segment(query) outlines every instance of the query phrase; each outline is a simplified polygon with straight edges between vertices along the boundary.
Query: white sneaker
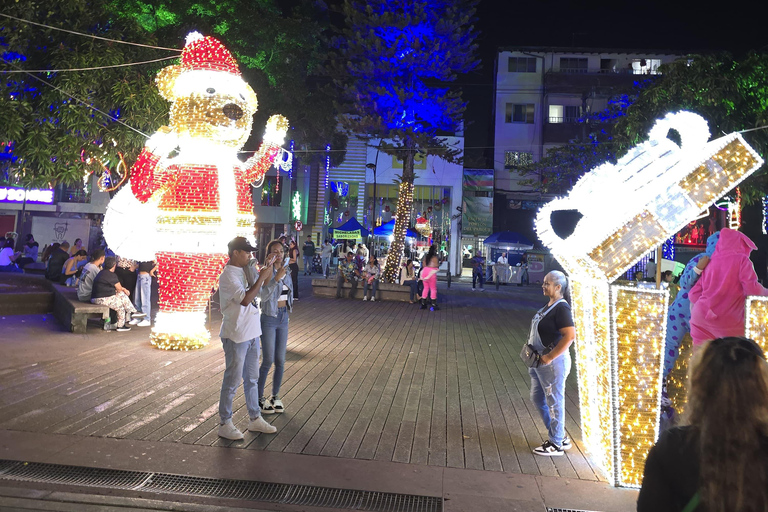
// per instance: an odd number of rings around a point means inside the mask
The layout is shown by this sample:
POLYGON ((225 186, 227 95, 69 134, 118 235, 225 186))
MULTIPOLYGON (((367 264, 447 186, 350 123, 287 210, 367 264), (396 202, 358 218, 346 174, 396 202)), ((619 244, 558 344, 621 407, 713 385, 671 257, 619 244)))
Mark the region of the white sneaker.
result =
POLYGON ((130 325, 136 325, 140 323, 141 321, 140 319, 134 318, 129 322, 127 323, 130 325))
POLYGON ((375 297, 372 297, 371 300, 371 302, 375 302, 376 301, 375 297))
POLYGON ((220 437, 231 440, 242 440, 244 437, 243 433, 238 430, 234 425, 231 419, 229 419, 223 424, 219 425, 217 434, 220 437))
POLYGON ((266 396, 259 400, 259 405, 262 414, 274 414, 275 412, 274 406, 272 404, 272 396, 266 396))
POLYGON ((267 422, 260 416, 253 420, 249 421, 247 429, 253 432, 258 432, 270 434, 274 433, 278 430, 273 426, 267 422))
POLYGON ((138 328, 139 327, 147 327, 151 325, 151 322, 147 319, 145 319, 136 324, 138 328))
POLYGON ((137 318, 143 318, 148 315, 138 312, 134 312, 130 315, 132 319, 137 318))
POLYGON ((365 301, 367 301, 368 300, 367 296, 364 296, 362 300, 365 301))

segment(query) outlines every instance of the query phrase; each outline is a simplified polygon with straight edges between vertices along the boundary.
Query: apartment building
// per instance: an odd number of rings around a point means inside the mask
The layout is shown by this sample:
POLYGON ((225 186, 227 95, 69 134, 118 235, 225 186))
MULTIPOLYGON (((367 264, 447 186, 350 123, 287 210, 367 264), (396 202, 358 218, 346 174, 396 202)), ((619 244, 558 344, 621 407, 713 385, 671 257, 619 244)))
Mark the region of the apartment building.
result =
POLYGON ((510 47, 499 50, 495 66, 494 139, 495 191, 505 193, 511 199, 524 199, 531 186, 520 182, 523 178, 516 170, 520 165, 537 161, 551 148, 577 140, 586 140, 589 127, 583 120, 588 114, 604 110, 612 97, 632 86, 634 82, 658 73, 661 65, 682 58, 683 54, 653 50, 628 50, 581 48, 510 47))

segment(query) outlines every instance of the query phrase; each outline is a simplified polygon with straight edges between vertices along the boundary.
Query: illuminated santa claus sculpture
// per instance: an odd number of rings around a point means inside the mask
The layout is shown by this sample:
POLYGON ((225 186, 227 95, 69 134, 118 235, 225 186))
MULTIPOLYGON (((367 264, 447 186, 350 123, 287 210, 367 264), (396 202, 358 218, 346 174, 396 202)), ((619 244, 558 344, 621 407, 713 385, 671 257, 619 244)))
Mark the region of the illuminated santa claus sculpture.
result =
POLYGON ((261 147, 255 155, 244 162, 238 159, 238 151, 250 135, 253 115, 258 107, 256 93, 242 78, 236 62, 228 50, 216 39, 193 33, 188 36, 180 64, 163 68, 156 78, 160 94, 172 103, 169 124, 150 137, 131 171, 130 184, 117 193, 109 205, 104 225, 104 235, 111 248, 121 256, 138 260, 156 259, 159 266, 159 308, 151 334, 151 342, 160 348, 185 350, 207 346, 210 336, 205 324, 207 302, 227 258, 227 242, 236 236, 252 236, 255 224, 251 186, 260 186, 268 169, 279 155, 288 127, 287 119, 277 114, 269 118, 261 147))

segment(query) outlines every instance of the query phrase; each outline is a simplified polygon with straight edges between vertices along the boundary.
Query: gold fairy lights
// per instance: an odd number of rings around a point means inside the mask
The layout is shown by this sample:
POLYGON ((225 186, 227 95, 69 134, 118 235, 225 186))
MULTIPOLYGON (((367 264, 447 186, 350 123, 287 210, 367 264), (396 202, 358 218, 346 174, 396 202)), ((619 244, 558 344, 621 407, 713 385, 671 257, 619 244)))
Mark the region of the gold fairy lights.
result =
POLYGON ((253 116, 258 106, 256 94, 242 77, 234 57, 217 39, 194 32, 188 36, 179 64, 163 68, 155 78, 160 94, 171 103, 169 126, 162 127, 149 138, 131 170, 130 187, 124 187, 110 202, 104 225, 105 237, 112 248, 123 256, 141 260, 156 259, 159 267, 159 310, 151 331, 150 342, 161 349, 187 350, 207 346, 210 336, 205 324, 205 313, 212 290, 227 259, 226 244, 236 236, 252 237, 254 227, 252 186, 260 186, 269 168, 280 157, 277 164, 283 168, 290 165, 290 155, 281 149, 288 126, 287 118, 276 114, 269 118, 261 148, 244 163, 238 157, 238 151, 250 136, 253 116))
POLYGON ((414 183, 401 182, 399 186, 395 227, 393 230, 393 239, 391 243, 388 258, 397 258, 394 264, 387 263, 384 275, 386 282, 392 283, 396 281, 399 271, 399 260, 403 253, 405 238, 410 219, 410 209, 413 204, 414 183))
POLYGON ((547 245, 569 275, 571 281, 576 337, 575 347, 584 440, 596 462, 615 485, 634 487, 640 485, 647 453, 657 437, 663 361, 662 356, 668 306, 666 292, 619 286, 611 284, 651 250, 678 231, 716 199, 723 196, 760 167, 764 161, 736 133, 709 142, 708 125, 699 115, 679 111, 658 121, 649 134, 650 140, 632 149, 614 165, 603 164, 585 175, 566 197, 555 199, 543 207, 537 215, 536 227, 540 240, 547 245), (572 234, 562 239, 555 233, 551 221, 552 213, 559 210, 577 210, 582 216, 572 234), (681 134, 681 147, 665 137, 672 127, 681 134))

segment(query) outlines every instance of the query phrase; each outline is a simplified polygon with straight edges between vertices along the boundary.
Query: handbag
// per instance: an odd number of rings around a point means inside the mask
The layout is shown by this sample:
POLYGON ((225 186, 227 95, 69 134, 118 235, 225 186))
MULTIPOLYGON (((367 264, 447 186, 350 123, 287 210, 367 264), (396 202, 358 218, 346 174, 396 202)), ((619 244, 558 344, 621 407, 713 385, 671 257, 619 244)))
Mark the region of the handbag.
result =
POLYGON ((520 356, 524 363, 528 368, 538 368, 541 364, 541 356, 534 348, 531 344, 525 344, 520 352, 520 356))

